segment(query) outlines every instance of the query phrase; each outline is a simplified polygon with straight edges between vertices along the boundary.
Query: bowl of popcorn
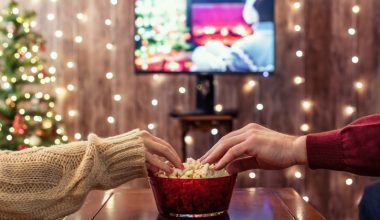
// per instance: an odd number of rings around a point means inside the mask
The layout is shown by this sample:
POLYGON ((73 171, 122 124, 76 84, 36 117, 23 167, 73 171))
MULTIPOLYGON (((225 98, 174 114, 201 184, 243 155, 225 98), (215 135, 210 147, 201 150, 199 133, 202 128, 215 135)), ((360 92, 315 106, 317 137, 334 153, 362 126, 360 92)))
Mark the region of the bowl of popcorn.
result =
POLYGON ((155 173, 149 173, 149 179, 158 210, 161 215, 192 218, 202 218, 222 215, 227 213, 233 189, 236 179, 236 175, 231 175, 224 169, 216 171, 213 164, 203 164, 198 160, 188 158, 184 164, 184 169, 175 169, 170 175, 161 170, 155 173))

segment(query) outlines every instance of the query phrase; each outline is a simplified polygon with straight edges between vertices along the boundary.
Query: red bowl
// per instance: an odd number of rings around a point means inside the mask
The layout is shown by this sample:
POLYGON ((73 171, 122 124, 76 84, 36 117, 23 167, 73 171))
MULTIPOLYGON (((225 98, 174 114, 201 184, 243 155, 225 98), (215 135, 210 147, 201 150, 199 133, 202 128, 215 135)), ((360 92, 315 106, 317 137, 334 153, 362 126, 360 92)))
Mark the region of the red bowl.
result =
POLYGON ((228 209, 234 185, 236 181, 236 175, 215 178, 199 179, 183 179, 165 178, 149 175, 149 179, 154 195, 159 213, 162 215, 180 217, 191 217, 195 218, 199 217, 201 218, 221 215, 226 213, 228 209))

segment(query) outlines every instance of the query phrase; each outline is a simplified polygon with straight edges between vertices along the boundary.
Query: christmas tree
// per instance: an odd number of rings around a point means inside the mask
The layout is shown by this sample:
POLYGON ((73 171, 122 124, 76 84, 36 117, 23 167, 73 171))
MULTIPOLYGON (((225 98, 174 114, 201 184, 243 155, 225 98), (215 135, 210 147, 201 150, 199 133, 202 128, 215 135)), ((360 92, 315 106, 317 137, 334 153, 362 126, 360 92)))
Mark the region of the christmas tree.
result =
POLYGON ((136 36, 135 35, 136 47, 135 53, 136 59, 136 66, 141 70, 160 71, 164 70, 173 71, 184 71, 188 68, 186 64, 189 56, 187 52, 192 46, 189 42, 191 37, 189 27, 188 29, 186 16, 187 10, 187 4, 186 0, 136 0, 135 18, 136 36))
POLYGON ((0 150, 20 150, 31 147, 46 146, 63 143, 67 141, 68 137, 64 133, 64 129, 61 123, 62 117, 54 113, 55 99, 51 94, 41 92, 44 84, 48 84, 55 81, 55 70, 53 67, 48 70, 44 67, 44 61, 39 55, 45 51, 45 43, 41 35, 32 30, 34 21, 35 13, 30 11, 22 12, 19 10, 18 5, 15 1, 11 1, 5 9, 0 14, 0 124, 0 150))

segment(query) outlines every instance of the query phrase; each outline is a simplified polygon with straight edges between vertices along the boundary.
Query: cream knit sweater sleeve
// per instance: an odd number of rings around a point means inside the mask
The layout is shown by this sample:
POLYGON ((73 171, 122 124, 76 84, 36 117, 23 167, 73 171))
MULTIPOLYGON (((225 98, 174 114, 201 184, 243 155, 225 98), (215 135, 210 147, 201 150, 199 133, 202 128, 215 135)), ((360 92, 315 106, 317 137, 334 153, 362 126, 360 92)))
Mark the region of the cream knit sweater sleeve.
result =
POLYGON ((107 138, 100 138, 93 134, 89 135, 88 141, 75 142, 68 144, 43 148, 28 149, 16 152, 0 151, 0 219, 56 219, 72 213, 81 207, 88 192, 92 189, 108 189, 113 188, 131 179, 145 176, 145 152, 143 142, 140 136, 140 131, 136 130, 118 136, 107 138))

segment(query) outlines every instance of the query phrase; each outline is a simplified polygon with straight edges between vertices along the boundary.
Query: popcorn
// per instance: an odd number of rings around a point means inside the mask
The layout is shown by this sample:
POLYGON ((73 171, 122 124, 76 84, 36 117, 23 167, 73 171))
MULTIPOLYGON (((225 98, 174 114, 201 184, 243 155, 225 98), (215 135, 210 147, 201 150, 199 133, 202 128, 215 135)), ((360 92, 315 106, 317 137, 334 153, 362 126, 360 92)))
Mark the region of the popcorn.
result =
POLYGON ((215 165, 206 163, 207 164, 202 164, 199 160, 195 160, 192 158, 187 158, 186 162, 182 164, 185 166, 183 170, 174 167, 174 171, 170 174, 167 173, 161 170, 159 170, 156 174, 156 176, 166 178, 190 179, 209 178, 213 178, 220 177, 229 176, 229 174, 225 169, 219 170, 215 170, 215 165))

